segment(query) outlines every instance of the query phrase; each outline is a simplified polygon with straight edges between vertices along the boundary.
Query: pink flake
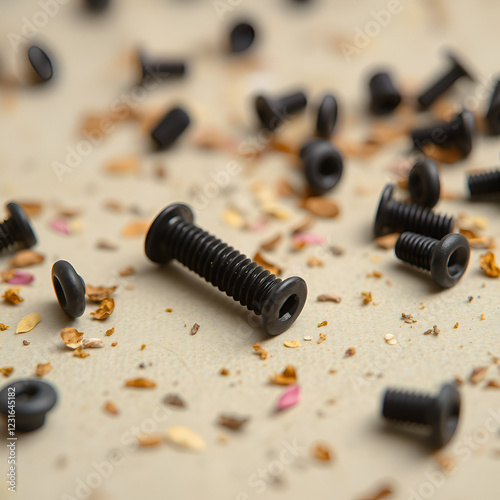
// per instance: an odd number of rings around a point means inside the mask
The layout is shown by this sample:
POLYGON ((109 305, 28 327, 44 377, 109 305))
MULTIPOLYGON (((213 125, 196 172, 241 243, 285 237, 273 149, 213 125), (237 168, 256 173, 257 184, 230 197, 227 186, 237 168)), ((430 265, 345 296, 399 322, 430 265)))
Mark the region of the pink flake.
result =
POLYGON ((294 244, 299 245, 320 245, 326 243, 326 238, 320 235, 309 233, 301 233, 294 235, 292 239, 294 244))
POLYGON ((278 401, 277 410, 280 411, 293 406, 297 404, 300 400, 300 387, 297 385, 293 385, 284 392, 281 396, 278 401))
POLYGON ((50 222, 50 227, 56 231, 62 234, 69 235, 70 231, 69 232, 68 221, 64 219, 55 219, 50 222))
POLYGON ((31 273, 24 271, 19 270, 15 270, 14 272, 14 276, 9 280, 8 281, 9 284, 20 285, 28 284, 34 281, 34 277, 31 273))
POLYGON ((259 232, 263 230, 268 224, 268 220, 266 219, 260 219, 260 220, 256 222, 250 226, 250 231, 255 232, 259 232))

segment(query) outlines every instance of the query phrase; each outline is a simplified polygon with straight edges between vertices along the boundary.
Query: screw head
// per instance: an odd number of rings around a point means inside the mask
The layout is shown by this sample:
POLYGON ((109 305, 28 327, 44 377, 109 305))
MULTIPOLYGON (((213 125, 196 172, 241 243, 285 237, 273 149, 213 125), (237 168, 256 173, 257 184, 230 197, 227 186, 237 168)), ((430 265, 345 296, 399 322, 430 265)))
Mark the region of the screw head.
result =
POLYGON ((12 224, 14 229, 14 235, 18 243, 19 243, 25 248, 29 248, 33 246, 37 243, 37 239, 33 231, 26 215, 22 208, 17 204, 13 202, 9 202, 6 207, 8 217, 12 224))
POLYGON ((435 162, 429 158, 422 158, 417 161, 412 168, 409 174, 408 181, 408 186, 412 202, 419 205, 431 208, 435 206, 439 200, 440 194, 440 184, 439 171, 435 162))
POLYGON ((432 429, 430 438, 432 443, 436 448, 440 448, 446 445, 452 438, 457 428, 460 412, 460 393, 454 385, 450 384, 444 384, 441 388, 439 394, 433 401, 429 409, 429 422, 431 422, 432 429))
POLYGON ((68 262, 63 260, 59 260, 52 266, 52 280, 54 288, 59 304, 64 312, 71 318, 76 318, 82 316, 85 310, 85 284, 83 279, 77 273, 73 266, 68 262))
POLYGON ((286 279, 280 283, 278 285, 267 298, 263 305, 261 312, 263 320, 262 326, 265 332, 271 335, 277 335, 287 330, 295 321, 300 314, 305 304, 307 296, 307 286, 304 280, 299 277, 292 277, 286 279))
POLYGON ((316 125, 316 131, 318 136, 327 139, 331 136, 336 124, 338 115, 338 110, 337 101, 333 95, 326 94, 323 99, 318 109, 318 113, 316 125))
POLYGON ((240 53, 244 52, 250 48, 254 41, 255 37, 255 30, 253 26, 247 22, 240 22, 233 27, 231 31, 229 36, 230 42, 230 49, 232 53, 240 53))
POLYGON ((459 59, 457 55, 450 51, 449 50, 446 54, 450 61, 454 70, 456 70, 461 76, 465 76, 472 80, 474 80, 474 78, 473 74, 463 62, 459 59))
POLYGON ((28 50, 28 58, 31 65, 36 75, 36 79, 41 83, 46 82, 53 77, 53 68, 51 60, 48 56, 40 47, 36 46, 31 46, 28 50))
POLYGON ((258 95, 255 100, 255 107, 261 124, 270 130, 273 130, 277 128, 281 122, 281 118, 278 113, 274 101, 262 95, 258 95))
POLYGON ((459 113, 451 120, 450 125, 455 131, 455 133, 452 141, 454 146, 461 152, 464 157, 468 156, 472 149, 474 136, 476 131, 475 118, 471 111, 464 110, 459 113))
POLYGON ((151 225, 148 231, 145 242, 145 252, 148 258, 152 261, 159 264, 165 264, 173 258, 170 251, 168 237, 169 223, 178 217, 190 223, 194 222, 194 215, 190 208, 183 204, 178 203, 170 205, 159 213, 151 225))
POLYGON ((462 234, 456 233, 451 233, 440 240, 434 251, 431 261, 430 269, 432 278, 437 284, 443 288, 449 288, 455 285, 465 272, 467 268, 470 256, 470 249, 468 241, 462 234))
POLYGON ((377 211, 375 219, 374 230, 375 237, 381 236, 386 232, 384 231, 386 224, 386 207, 388 203, 392 198, 393 191, 394 187, 390 184, 387 184, 383 190, 377 211))

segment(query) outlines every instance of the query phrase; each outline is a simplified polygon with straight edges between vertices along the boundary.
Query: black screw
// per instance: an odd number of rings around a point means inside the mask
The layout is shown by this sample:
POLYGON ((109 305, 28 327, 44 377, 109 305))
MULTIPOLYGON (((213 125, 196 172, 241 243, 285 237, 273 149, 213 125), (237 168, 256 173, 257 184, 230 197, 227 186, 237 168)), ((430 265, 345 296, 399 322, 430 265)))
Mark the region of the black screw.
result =
POLYGON ((494 88, 486 115, 486 121, 488 125, 491 134, 496 135, 500 135, 500 80, 498 80, 494 88))
POLYGON ((277 335, 287 330, 296 320, 305 304, 307 293, 307 285, 301 277, 290 277, 283 281, 225 243, 193 224, 194 217, 190 208, 182 204, 174 204, 167 207, 156 217, 147 234, 145 245, 146 256, 155 263, 163 264, 172 259, 177 260, 247 308, 263 318, 263 328, 269 335, 277 335))
POLYGON ((241 53, 247 51, 252 45, 255 39, 255 30, 253 26, 248 22, 240 22, 231 29, 229 36, 230 48, 231 53, 241 53))
POLYGON ((413 203, 430 208, 434 207, 440 199, 440 184, 439 171, 435 162, 429 158, 423 158, 416 161, 409 174, 408 179, 408 187, 411 199, 413 203))
POLYGON ((470 256, 470 249, 468 241, 462 234, 456 233, 452 233, 445 236, 440 240, 433 238, 410 232, 403 232, 399 237, 396 243, 395 249, 395 253, 398 258, 406 262, 424 269, 430 271, 434 282, 443 288, 450 288, 455 285, 465 272, 467 268, 470 256))
POLYGON ((343 159, 340 153, 328 140, 317 139, 308 142, 300 149, 300 157, 303 161, 304 165, 304 171, 307 182, 313 194, 318 195, 322 195, 334 187, 339 181, 342 175, 343 169, 343 159))
POLYGON ((52 266, 52 280, 55 292, 59 303, 64 312, 71 318, 81 317, 85 310, 85 284, 83 279, 77 273, 72 265, 68 262, 63 260, 59 260, 52 266))
POLYGON ((393 190, 393 186, 389 184, 384 188, 380 201, 375 220, 374 228, 375 238, 393 232, 398 232, 409 231, 439 239, 453 231, 454 223, 454 218, 446 215, 437 214, 428 208, 409 203, 399 202, 392 199, 393 190))
POLYGON ((0 224, 0 251, 10 250, 15 247, 20 248, 28 248, 33 246, 38 242, 32 228, 26 215, 23 210, 18 204, 12 202, 7 204, 6 208, 9 217, 0 224))
POLYGON ((190 124, 190 119, 188 114, 184 109, 177 107, 168 111, 167 113, 154 128, 151 133, 151 136, 159 149, 165 149, 172 145, 190 124))
POLYGON ((477 196, 493 194, 500 194, 500 170, 496 169, 488 172, 484 172, 476 174, 472 174, 468 176, 468 185, 471 196, 477 196))
POLYGON ((402 100, 400 92, 395 87, 389 74, 385 72, 381 72, 373 75, 369 81, 370 103, 369 107, 371 112, 376 115, 384 115, 389 114, 398 107, 402 100))
POLYGON ((87 9, 92 12, 95 13, 101 12, 105 10, 109 7, 110 1, 111 0, 85 0, 85 4, 87 9))
POLYGON ((318 136, 324 139, 329 139, 331 136, 335 128, 338 116, 338 107, 336 98, 330 94, 326 94, 323 98, 318 110, 316 126, 316 132, 318 136))
POLYGON ((0 414, 3 414, 7 419, 12 418, 8 408, 15 404, 15 431, 26 432, 36 430, 44 424, 46 415, 55 405, 57 401, 57 394, 53 386, 45 382, 34 379, 23 379, 7 384, 0 392, 0 414))
POLYGON ((44 83, 50 80, 53 76, 53 66, 51 60, 47 54, 44 50, 37 46, 31 46, 28 50, 28 58, 31 65, 32 71, 32 75, 31 73, 33 83, 44 83))
POLYGON ((275 130, 283 121, 288 115, 296 113, 304 109, 307 104, 307 99, 304 93, 299 91, 280 98, 272 99, 262 95, 257 96, 255 100, 255 107, 260 121, 263 126, 270 130, 275 130))
POLYGON ((430 107, 438 97, 439 97, 447 90, 460 78, 465 76, 471 79, 474 79, 472 75, 454 54, 448 53, 447 55, 451 62, 451 66, 447 72, 445 73, 436 81, 418 96, 418 101, 422 109, 426 109, 430 107))
POLYGON ((468 156, 472 149, 476 129, 474 116, 469 110, 464 110, 452 118, 450 122, 444 122, 428 127, 412 130, 411 135, 415 147, 421 150, 428 144, 433 144, 445 149, 458 149, 464 158, 468 156))
POLYGON ((385 419, 404 424, 418 424, 429 431, 429 439, 434 448, 440 448, 446 445, 452 438, 456 430, 460 414, 461 399, 459 391, 452 384, 443 384, 436 398, 426 394, 393 389, 387 389, 383 398, 382 414, 385 419))
POLYGON ((141 81, 145 80, 146 76, 151 75, 158 77, 161 79, 166 79, 170 77, 180 77, 185 75, 186 71, 186 64, 182 61, 154 60, 149 60, 145 55, 144 51, 140 49, 138 52, 138 57, 141 73, 141 81))

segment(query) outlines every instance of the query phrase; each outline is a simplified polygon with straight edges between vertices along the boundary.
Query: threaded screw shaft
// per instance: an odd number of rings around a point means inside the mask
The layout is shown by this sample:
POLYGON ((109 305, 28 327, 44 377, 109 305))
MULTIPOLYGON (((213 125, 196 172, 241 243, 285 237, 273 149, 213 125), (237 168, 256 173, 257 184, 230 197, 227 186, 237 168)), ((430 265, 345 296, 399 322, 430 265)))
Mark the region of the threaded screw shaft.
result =
POLYGON ((500 194, 500 170, 497 169, 489 171, 476 174, 472 174, 468 176, 468 183, 469 189, 471 196, 475 196, 487 194, 493 194, 497 193, 500 194))
POLYGON ((434 251, 440 241, 433 238, 420 235, 414 233, 406 232, 401 234, 397 241, 395 249, 396 256, 400 259, 411 264, 424 269, 430 271, 431 267, 431 262, 434 251))
POLYGON ((384 418, 395 421, 425 425, 430 425, 427 409, 434 399, 430 396, 414 392, 392 389, 386 391, 384 398, 383 413, 384 418))

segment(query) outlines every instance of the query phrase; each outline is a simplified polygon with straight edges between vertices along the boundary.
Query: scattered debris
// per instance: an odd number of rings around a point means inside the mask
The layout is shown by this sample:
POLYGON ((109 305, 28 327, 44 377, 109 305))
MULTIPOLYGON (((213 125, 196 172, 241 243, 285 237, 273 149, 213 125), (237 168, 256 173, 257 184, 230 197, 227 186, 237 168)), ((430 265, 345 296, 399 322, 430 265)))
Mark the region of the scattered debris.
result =
POLYGON ((82 347, 78 347, 74 350, 73 355, 76 357, 81 358, 85 358, 90 356, 90 354, 84 351, 83 351, 82 347))
POLYGON ((319 344, 323 343, 326 339, 327 338, 325 334, 321 333, 319 335, 319 340, 318 338, 317 344, 319 344))
POLYGON ((289 388, 285 390, 285 391, 280 397, 277 404, 277 410, 280 411, 291 407, 296 405, 300 400, 300 388, 298 385, 294 385, 289 388))
POLYGON ((90 313, 93 318, 97 320, 102 320, 107 318, 114 312, 115 303, 113 298, 108 298, 101 301, 99 307, 96 311, 90 313))
POLYGON ((163 441, 163 436, 159 434, 153 433, 149 434, 145 433, 140 433, 136 435, 136 438, 140 447, 152 447, 160 445, 163 441))
POLYGON ((7 288, 2 296, 2 297, 6 303, 8 303, 12 305, 16 305, 24 301, 24 299, 19 296, 20 288, 18 287, 7 288))
POLYGON ((239 417, 235 416, 219 415, 219 425, 228 428, 232 430, 239 430, 249 421, 249 417, 239 417))
POLYGON ((300 342, 296 340, 291 340, 293 341, 284 341, 284 346, 290 348, 297 348, 301 346, 300 342))
POLYGON ((84 339, 83 338, 81 347, 84 348, 101 348, 105 347, 105 345, 101 339, 97 338, 90 338, 88 339, 84 339))
POLYGON ((279 267, 271 263, 263 257, 261 253, 257 252, 254 257, 253 259, 256 263, 276 276, 278 276, 282 273, 282 269, 279 267))
POLYGON ((117 406, 114 402, 110 401, 107 401, 105 404, 104 409, 109 413, 114 415, 118 415, 119 413, 118 407, 117 406))
POLYGON ((41 377, 45 375, 51 371, 52 367, 50 362, 43 364, 37 364, 36 368, 35 369, 35 374, 37 377, 41 377))
POLYGON ((401 319, 405 320, 404 321, 404 323, 411 324, 415 323, 418 321, 413 318, 412 314, 409 314, 401 313, 401 319))
POLYGON ((356 349, 353 347, 351 347, 347 349, 345 353, 345 357, 350 357, 355 355, 356 353, 356 349))
POLYGON ((394 335, 390 334, 386 334, 384 337, 385 341, 390 345, 395 345, 398 343, 394 335))
POLYGON ((187 427, 181 426, 174 426, 167 429, 166 433, 166 437, 169 442, 183 448, 189 449, 195 451, 203 451, 206 447, 205 441, 197 434, 193 431, 187 427))
POLYGON ((100 302, 111 297, 111 296, 117 288, 117 286, 106 287, 102 286, 97 286, 97 287, 90 285, 86 285, 86 293, 90 300, 96 302, 100 302))
POLYGON ((363 302, 364 305, 366 305, 373 302, 372 292, 362 292, 363 302))
POLYGON ((329 302, 340 303, 342 299, 339 295, 331 293, 327 294, 322 294, 317 297, 317 301, 320 302, 329 302))
POLYGON ((375 242, 378 247, 387 250, 393 249, 395 247, 397 240, 399 236, 399 233, 391 233, 386 235, 375 238, 375 242))
POLYGON ((34 329, 37 324, 41 321, 41 315, 35 312, 24 317, 18 324, 16 330, 16 334, 26 333, 34 329))
POLYGON ((435 334, 433 335, 438 336, 440 332, 440 329, 436 326, 438 325, 434 325, 432 329, 430 329, 425 332, 424 331, 424 335, 435 334))
POLYGON ((481 366, 473 369, 473 371, 471 374, 469 379, 470 383, 474 384, 475 385, 485 380, 486 377, 489 370, 489 366, 481 366))
POLYGON ((14 268, 21 268, 30 266, 38 264, 44 261, 44 256, 32 250, 26 249, 17 252, 9 261, 9 265, 14 268))
POLYGON ((311 449, 311 452, 314 458, 321 461, 330 462, 333 457, 333 453, 330 447, 325 443, 317 442, 319 443, 314 443, 311 449))
POLYGON ((182 398, 179 395, 175 394, 168 394, 164 397, 163 401, 165 405, 173 406, 179 408, 186 408, 186 404, 182 398))
POLYGON ((200 325, 196 323, 195 323, 191 329, 190 335, 191 333, 191 335, 195 335, 198 331, 200 327, 200 325))
POLYGON ((68 327, 61 330, 60 335, 65 345, 70 348, 75 349, 81 346, 83 338, 84 332, 79 332, 76 328, 68 327))
POLYGON ((0 374, 1 374, 5 377, 9 377, 13 371, 15 369, 12 367, 3 367, 1 368, 0 369, 0 374))
POLYGON ((295 370, 292 365, 287 365, 284 371, 280 374, 274 374, 270 379, 270 383, 277 385, 291 385, 297 383, 297 378, 295 370))
POLYGON ((269 352, 263 348, 261 344, 258 342, 257 342, 253 344, 253 347, 255 351, 260 357, 260 358, 264 360, 268 358, 269 354, 269 352))
POLYGON ((142 378, 138 378, 136 379, 131 379, 126 381, 125 384, 126 387, 147 388, 152 388, 156 387, 156 383, 148 379, 142 378))
POLYGON ((480 256, 480 266, 487 276, 491 278, 500 278, 500 269, 496 263, 496 259, 494 253, 490 251, 485 254, 480 256))

